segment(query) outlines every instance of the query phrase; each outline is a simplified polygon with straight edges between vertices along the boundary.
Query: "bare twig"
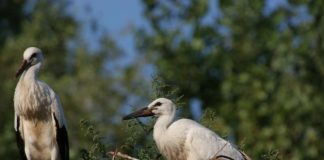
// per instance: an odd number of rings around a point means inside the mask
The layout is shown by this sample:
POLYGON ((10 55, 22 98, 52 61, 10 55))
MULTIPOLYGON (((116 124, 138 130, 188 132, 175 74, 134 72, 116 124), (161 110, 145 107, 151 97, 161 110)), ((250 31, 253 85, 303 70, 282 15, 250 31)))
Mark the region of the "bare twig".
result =
POLYGON ((113 156, 112 157, 113 160, 115 157, 125 158, 123 159, 132 160, 140 160, 136 158, 135 158, 123 153, 117 151, 117 150, 115 151, 111 151, 107 152, 107 155, 113 156))

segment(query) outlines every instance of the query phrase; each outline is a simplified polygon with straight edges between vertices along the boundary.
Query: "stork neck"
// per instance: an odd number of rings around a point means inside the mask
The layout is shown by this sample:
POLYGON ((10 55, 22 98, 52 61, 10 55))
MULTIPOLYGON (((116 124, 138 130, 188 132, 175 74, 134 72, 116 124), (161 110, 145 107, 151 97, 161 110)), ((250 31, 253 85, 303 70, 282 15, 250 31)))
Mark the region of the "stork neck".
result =
POLYGON ((36 79, 38 75, 39 70, 41 65, 41 63, 39 63, 30 67, 21 75, 20 80, 21 82, 21 80, 26 81, 36 81, 36 79))
POLYGON ((159 116, 159 117, 156 122, 154 126, 154 130, 155 134, 162 134, 167 131, 167 130, 170 125, 174 120, 175 116, 175 113, 170 114, 172 115, 163 115, 159 116))

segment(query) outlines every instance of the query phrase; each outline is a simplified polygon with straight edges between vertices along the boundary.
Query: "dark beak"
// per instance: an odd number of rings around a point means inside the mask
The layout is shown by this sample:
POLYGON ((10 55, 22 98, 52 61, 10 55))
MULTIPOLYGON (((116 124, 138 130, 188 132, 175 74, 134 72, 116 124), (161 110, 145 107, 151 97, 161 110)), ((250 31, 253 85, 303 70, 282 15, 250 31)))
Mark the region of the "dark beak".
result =
POLYGON ((23 60, 23 61, 16 73, 15 77, 16 76, 17 79, 30 65, 26 60, 23 60))
POLYGON ((146 107, 144 108, 143 108, 127 115, 123 117, 123 120, 127 120, 139 117, 144 117, 153 116, 154 114, 150 108, 146 107))

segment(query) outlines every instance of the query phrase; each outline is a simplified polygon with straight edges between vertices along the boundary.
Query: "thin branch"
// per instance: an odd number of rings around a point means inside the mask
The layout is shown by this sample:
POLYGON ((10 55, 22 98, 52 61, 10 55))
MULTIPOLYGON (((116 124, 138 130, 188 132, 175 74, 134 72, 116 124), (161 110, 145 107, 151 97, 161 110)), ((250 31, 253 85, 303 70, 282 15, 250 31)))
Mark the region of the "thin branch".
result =
POLYGON ((114 160, 116 156, 117 157, 124 158, 124 159, 131 160, 140 160, 136 158, 135 158, 123 153, 116 151, 109 151, 105 154, 112 156, 112 159, 114 160))

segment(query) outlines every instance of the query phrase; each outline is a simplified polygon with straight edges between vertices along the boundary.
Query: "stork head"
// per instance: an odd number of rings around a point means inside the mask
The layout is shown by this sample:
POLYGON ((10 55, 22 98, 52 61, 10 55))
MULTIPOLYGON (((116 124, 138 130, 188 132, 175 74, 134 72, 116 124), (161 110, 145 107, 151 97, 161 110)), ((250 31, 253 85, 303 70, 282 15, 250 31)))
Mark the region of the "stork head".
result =
POLYGON ((16 73, 16 78, 18 78, 22 73, 30 68, 30 67, 35 65, 38 64, 43 61, 43 57, 42 52, 39 48, 33 47, 28 47, 24 52, 23 57, 23 61, 16 73))
POLYGON ((171 115, 175 113, 176 107, 174 103, 170 100, 165 98, 158 98, 152 102, 146 107, 136 111, 123 117, 123 120, 134 119, 132 118, 143 117, 151 116, 155 115, 158 116, 167 115, 171 115))

